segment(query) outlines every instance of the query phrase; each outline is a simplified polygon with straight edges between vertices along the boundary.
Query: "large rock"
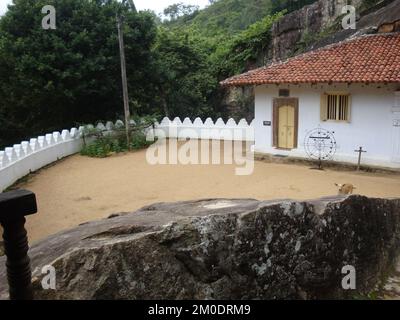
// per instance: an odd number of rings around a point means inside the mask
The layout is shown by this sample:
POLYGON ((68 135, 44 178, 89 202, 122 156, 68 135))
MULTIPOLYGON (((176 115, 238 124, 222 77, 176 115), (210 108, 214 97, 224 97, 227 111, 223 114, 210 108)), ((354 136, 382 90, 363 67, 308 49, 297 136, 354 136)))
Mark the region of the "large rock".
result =
POLYGON ((221 104, 223 108, 227 113, 229 117, 239 121, 242 119, 246 119, 250 124, 254 117, 254 88, 251 86, 246 86, 242 87, 232 87, 224 88, 224 97, 222 100, 221 104))
MULTIPOLYGON (((331 25, 336 19, 342 15, 342 8, 349 2, 344 0, 319 0, 298 10, 286 15, 274 24, 272 28, 272 35, 273 39, 272 52, 273 60, 282 60, 296 53, 299 44, 305 35, 314 35, 318 34, 326 27, 331 25)), ((357 7, 358 7, 362 1, 357 0, 352 4, 357 7)))
MULTIPOLYGON (((400 200, 370 199, 358 196, 346 198, 323 199, 316 201, 299 202, 288 200, 264 202, 253 200, 209 200, 171 204, 157 204, 132 213, 86 224, 50 237, 32 247, 30 253, 33 268, 35 293, 37 299, 291 299, 350 298, 354 295, 368 292, 374 288, 380 279, 391 267, 400 247, 400 200), (357 291, 342 290, 342 268, 347 265, 355 266, 357 273, 357 291), (41 286, 42 267, 51 264, 56 268, 57 290, 43 290, 41 286)), ((0 260, 0 298, 7 299, 7 291, 3 256, 0 260)))
POLYGON ((378 6, 371 11, 366 12, 357 22, 356 29, 343 30, 327 36, 314 43, 307 49, 312 50, 345 40, 349 38, 354 38, 366 34, 379 33, 396 32, 400 32, 400 0, 387 1, 387 0, 382 3, 382 6, 378 6))
POLYGON ((273 25, 272 30, 272 40, 271 53, 273 61, 282 60, 305 51, 314 50, 321 47, 365 34, 380 32, 392 32, 400 30, 400 0, 385 0, 380 2, 366 10, 362 10, 362 0, 354 0, 350 3, 356 8, 357 18, 356 30, 349 29, 345 30, 341 27, 342 9, 350 1, 342 0, 319 0, 298 10, 284 16, 273 25))
POLYGON ((3 231, 1 224, 0 226, 0 256, 3 256, 4 254, 4 244, 2 239, 3 231))

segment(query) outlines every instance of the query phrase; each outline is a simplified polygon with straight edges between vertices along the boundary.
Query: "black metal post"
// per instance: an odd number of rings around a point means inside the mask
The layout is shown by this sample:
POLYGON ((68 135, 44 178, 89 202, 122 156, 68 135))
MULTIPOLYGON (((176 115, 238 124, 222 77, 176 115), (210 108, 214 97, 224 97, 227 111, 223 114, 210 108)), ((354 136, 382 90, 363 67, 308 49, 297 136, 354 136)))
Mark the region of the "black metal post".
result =
POLYGON ((10 297, 11 300, 33 300, 33 293, 31 279, 31 275, 30 260, 28 254, 28 241, 27 232, 25 228, 25 216, 37 213, 37 207, 35 194, 26 190, 19 190, 0 194, 0 222, 4 230, 3 234, 5 254, 7 258, 6 266, 10 297))

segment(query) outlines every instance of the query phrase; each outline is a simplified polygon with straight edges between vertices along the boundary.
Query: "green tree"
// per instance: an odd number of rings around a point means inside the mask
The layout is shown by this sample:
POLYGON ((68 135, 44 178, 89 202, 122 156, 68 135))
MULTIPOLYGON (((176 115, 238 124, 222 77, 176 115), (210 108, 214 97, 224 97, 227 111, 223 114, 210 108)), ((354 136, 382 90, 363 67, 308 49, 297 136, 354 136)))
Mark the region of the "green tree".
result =
POLYGON ((0 145, 14 143, 24 138, 51 130, 58 130, 69 127, 79 122, 91 122, 101 119, 112 119, 123 112, 122 102, 121 77, 115 14, 118 8, 124 11, 125 21, 125 38, 128 76, 130 95, 144 108, 151 105, 153 99, 146 89, 148 73, 148 65, 151 61, 151 47, 155 39, 156 31, 152 15, 148 13, 137 13, 129 11, 127 6, 122 6, 115 0, 18 0, 0 20, 0 145), (54 5, 57 12, 57 30, 43 30, 41 26, 42 15, 41 8, 46 4, 54 5))
POLYGON ((220 56, 218 57, 220 69, 222 77, 227 77, 231 75, 243 72, 254 67, 262 66, 267 63, 267 55, 271 40, 271 28, 274 22, 281 18, 285 12, 281 12, 271 16, 267 16, 261 20, 251 25, 245 30, 239 33, 228 42, 225 47, 221 47, 219 52, 220 56))
POLYGON ((154 75, 153 82, 156 86, 160 103, 162 107, 162 113, 167 116, 172 117, 178 116, 183 117, 212 116, 212 110, 208 102, 213 90, 218 84, 217 80, 209 72, 206 57, 200 48, 195 43, 191 43, 186 35, 169 31, 160 27, 156 45, 153 50, 157 72, 154 75))
POLYGON ((306 5, 316 2, 318 0, 271 0, 272 3, 271 10, 272 13, 281 12, 279 11, 286 10, 287 12, 291 12, 299 9, 305 6, 306 5))
POLYGON ((177 3, 171 5, 166 8, 163 12, 165 16, 169 17, 170 20, 175 20, 180 17, 182 16, 191 15, 199 10, 199 6, 195 5, 186 5, 182 3, 177 3))

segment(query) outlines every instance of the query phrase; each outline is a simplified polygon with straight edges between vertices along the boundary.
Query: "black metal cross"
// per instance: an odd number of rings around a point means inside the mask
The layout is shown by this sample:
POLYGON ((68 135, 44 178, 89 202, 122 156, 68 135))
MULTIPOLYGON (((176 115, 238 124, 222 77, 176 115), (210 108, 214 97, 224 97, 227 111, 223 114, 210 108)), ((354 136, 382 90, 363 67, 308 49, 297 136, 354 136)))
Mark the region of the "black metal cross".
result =
POLYGON ((6 266, 10 297, 11 300, 33 300, 33 293, 31 279, 31 275, 30 260, 28 254, 28 243, 27 232, 25 229, 25 216, 37 213, 37 207, 35 194, 26 190, 18 190, 5 193, 0 193, 0 222, 4 230, 3 234, 5 254, 7 258, 6 266))
POLYGON ((353 151, 359 153, 358 161, 357 170, 358 171, 360 171, 361 165, 361 161, 362 153, 367 153, 367 151, 363 150, 363 147, 358 148, 360 149, 353 151))

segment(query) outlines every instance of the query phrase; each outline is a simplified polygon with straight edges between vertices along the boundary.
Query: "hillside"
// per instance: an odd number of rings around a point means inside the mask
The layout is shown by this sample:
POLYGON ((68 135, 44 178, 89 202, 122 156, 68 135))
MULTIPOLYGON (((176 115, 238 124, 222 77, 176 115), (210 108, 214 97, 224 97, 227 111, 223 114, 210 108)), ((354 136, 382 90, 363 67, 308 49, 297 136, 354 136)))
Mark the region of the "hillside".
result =
POLYGON ((305 5, 315 2, 317 0, 300 0, 296 1, 290 0, 217 0, 204 9, 197 11, 190 15, 185 15, 164 24, 172 28, 189 29, 204 36, 231 36, 246 29, 251 25, 271 14, 284 10, 289 13, 301 8, 305 5))

